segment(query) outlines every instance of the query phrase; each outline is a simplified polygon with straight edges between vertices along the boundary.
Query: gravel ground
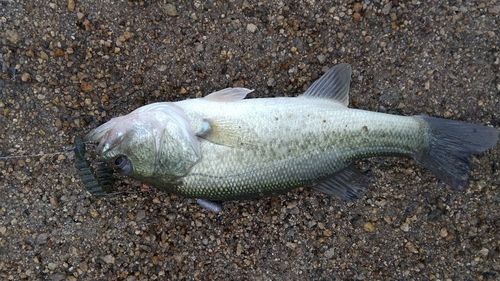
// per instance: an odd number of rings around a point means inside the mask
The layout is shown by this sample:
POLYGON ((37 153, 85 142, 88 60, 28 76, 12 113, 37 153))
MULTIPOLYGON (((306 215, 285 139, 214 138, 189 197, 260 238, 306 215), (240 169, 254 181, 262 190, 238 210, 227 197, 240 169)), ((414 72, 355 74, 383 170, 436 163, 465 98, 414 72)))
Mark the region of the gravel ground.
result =
POLYGON ((496 0, 472 1, 372 0, 302 1, 202 1, 0 0, 0 280, 500 280, 500 145, 473 160, 469 189, 460 193, 440 184, 433 175, 409 159, 379 158, 356 163, 361 170, 371 170, 373 186, 361 200, 349 203, 303 188, 280 196, 258 200, 225 202, 221 214, 213 214, 199 207, 193 200, 141 187, 141 183, 122 178, 117 179, 117 193, 104 197, 91 197, 84 189, 74 169, 73 153, 16 158, 12 156, 57 153, 72 146, 73 139, 115 116, 123 115, 144 104, 198 97, 226 87, 243 86, 256 90, 251 97, 293 96, 299 94, 330 67, 342 61, 353 66, 350 107, 403 115, 422 114, 500 127, 500 2, 496 0))

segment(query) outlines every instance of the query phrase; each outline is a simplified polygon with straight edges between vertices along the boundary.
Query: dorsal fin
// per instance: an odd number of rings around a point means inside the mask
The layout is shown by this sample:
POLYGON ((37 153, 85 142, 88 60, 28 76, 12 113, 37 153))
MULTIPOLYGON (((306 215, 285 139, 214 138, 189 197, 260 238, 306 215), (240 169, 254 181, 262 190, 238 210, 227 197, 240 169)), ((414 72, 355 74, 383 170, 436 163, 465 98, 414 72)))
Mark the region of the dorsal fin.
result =
POLYGON ((346 106, 348 105, 349 99, 349 91, 350 81, 352 70, 349 64, 345 63, 341 63, 333 67, 321 77, 312 84, 302 96, 305 97, 316 97, 335 100, 346 106))
POLYGON ((246 88, 228 88, 209 94, 203 98, 211 101, 224 102, 229 102, 241 100, 245 98, 247 94, 254 91, 246 88))

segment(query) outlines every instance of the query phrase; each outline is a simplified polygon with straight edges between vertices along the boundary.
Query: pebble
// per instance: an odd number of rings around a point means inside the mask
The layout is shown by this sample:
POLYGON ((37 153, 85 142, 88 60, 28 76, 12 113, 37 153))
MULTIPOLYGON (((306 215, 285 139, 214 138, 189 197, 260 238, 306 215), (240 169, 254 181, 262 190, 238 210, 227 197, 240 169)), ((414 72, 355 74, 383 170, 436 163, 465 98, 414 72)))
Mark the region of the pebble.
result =
POLYGON ((486 257, 488 255, 489 251, 490 250, 486 248, 482 248, 478 253, 480 255, 484 257, 486 257))
POLYGON ((28 73, 26 72, 22 74, 21 77, 21 81, 26 82, 30 82, 31 80, 31 75, 28 73))
POLYGON ((47 243, 48 239, 48 234, 46 233, 41 233, 43 234, 39 234, 36 239, 36 243, 40 245, 43 245, 47 243))
POLYGON ((164 14, 170 17, 177 17, 179 15, 177 9, 174 4, 167 3, 162 6, 162 10, 164 14))
POLYGON ((135 219, 136 222, 142 221, 146 216, 145 211, 143 210, 141 210, 137 212, 135 219))
POLYGON ((92 208, 93 209, 89 209, 91 210, 89 211, 92 218, 96 218, 99 217, 99 213, 96 209, 92 208))
POLYGON ((59 202, 57 197, 56 196, 52 196, 49 200, 50 203, 52 207, 57 208, 59 206, 59 202))
POLYGON ((19 42, 20 38, 20 36, 18 32, 14 30, 6 30, 5 33, 6 39, 11 43, 15 45, 19 42))
POLYGON ((357 12, 356 11, 353 15, 353 20, 356 21, 356 22, 361 20, 361 14, 357 12))
POLYGON ((89 82, 82 82, 80 86, 81 90, 84 92, 89 92, 93 90, 94 89, 93 85, 89 82))
POLYGON ((335 255, 335 248, 333 247, 329 249, 324 252, 324 255, 325 257, 330 259, 331 258, 335 255))
POLYGON ((363 7, 364 6, 360 3, 356 2, 355 4, 354 2, 353 11, 358 13, 361 12, 361 11, 363 7))
POLYGON ((67 9, 68 12, 73 12, 75 8, 75 1, 73 0, 68 0, 67 9))
POLYGON ((58 48, 55 52, 55 54, 54 52, 55 57, 60 57, 64 56, 64 51, 60 48, 58 48))
POLYGON ((276 82, 274 78, 272 77, 270 77, 267 82, 267 86, 270 87, 274 87, 276 84, 276 82))
POLYGON ((409 224, 407 223, 402 223, 400 227, 401 230, 405 232, 408 232, 409 230, 409 224))
POLYGON ((110 264, 114 264, 115 262, 115 257, 113 255, 109 254, 107 255, 106 255, 101 258, 105 263, 110 264))
POLYGON ((410 252, 415 253, 419 253, 418 249, 415 246, 412 242, 407 242, 405 245, 406 249, 410 252))
POLYGON ((392 4, 387 4, 383 7, 382 12, 384 15, 388 15, 390 12, 392 8, 392 4))
POLYGON ((326 55, 322 54, 321 54, 317 56, 317 58, 320 63, 324 63, 326 60, 326 55))
POLYGON ((489 13, 498 15, 499 13, 500 15, 500 5, 496 5, 496 6, 489 7, 488 10, 489 13))
POLYGON ((375 227, 374 226, 371 222, 365 222, 364 225, 364 229, 366 232, 370 232, 370 233, 374 231, 375 227))
POLYGON ((254 24, 252 23, 248 23, 250 24, 247 24, 246 28, 249 32, 253 33, 257 30, 257 26, 254 24))
POLYGON ((44 60, 47 61, 49 60, 49 56, 44 52, 42 51, 41 50, 38 54, 39 57, 44 60))
POLYGON ((287 209, 291 209, 295 208, 298 204, 299 203, 295 200, 292 201, 287 204, 287 209))

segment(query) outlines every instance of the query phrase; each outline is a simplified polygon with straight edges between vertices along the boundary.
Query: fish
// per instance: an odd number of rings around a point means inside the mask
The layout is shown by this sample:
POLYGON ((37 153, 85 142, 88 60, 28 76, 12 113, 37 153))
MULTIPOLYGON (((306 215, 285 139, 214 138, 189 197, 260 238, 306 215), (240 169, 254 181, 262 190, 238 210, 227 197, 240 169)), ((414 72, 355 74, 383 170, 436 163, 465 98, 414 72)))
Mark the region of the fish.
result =
POLYGON ((467 187, 470 170, 469 162, 471 155, 480 154, 496 145, 498 141, 499 130, 493 127, 421 115, 411 116, 401 116, 348 108, 349 92, 352 70, 349 64, 342 63, 332 67, 300 96, 244 99, 252 90, 245 88, 227 88, 210 94, 202 98, 190 99, 174 102, 158 102, 140 107, 126 115, 114 118, 89 132, 84 139, 98 144, 97 150, 100 160, 106 162, 117 172, 165 191, 197 200, 204 206, 215 211, 221 210, 211 202, 256 198, 277 195, 299 187, 310 187, 321 192, 348 200, 360 198, 366 190, 366 175, 352 166, 356 160, 381 156, 398 156, 411 158, 430 171, 440 180, 457 190, 463 190, 467 187))

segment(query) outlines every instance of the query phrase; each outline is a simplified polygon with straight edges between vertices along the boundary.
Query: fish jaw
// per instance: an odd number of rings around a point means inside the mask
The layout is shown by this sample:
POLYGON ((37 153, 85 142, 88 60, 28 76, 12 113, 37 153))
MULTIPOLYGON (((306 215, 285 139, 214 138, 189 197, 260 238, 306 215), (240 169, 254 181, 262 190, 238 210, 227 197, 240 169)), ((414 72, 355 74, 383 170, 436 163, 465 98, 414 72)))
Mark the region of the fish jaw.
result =
POLYGON ((117 157, 124 157, 131 163, 131 168, 126 170, 125 175, 148 182, 155 182, 160 179, 164 182, 170 181, 177 177, 181 176, 200 158, 200 149, 199 142, 189 125, 187 118, 182 109, 171 103, 155 103, 140 108, 127 115, 114 118, 87 134, 84 139, 98 144, 97 150, 100 160, 107 162, 120 172, 118 165, 115 161, 117 157), (172 171, 165 174, 165 170, 172 171), (160 178, 154 180, 149 178, 160 178))

